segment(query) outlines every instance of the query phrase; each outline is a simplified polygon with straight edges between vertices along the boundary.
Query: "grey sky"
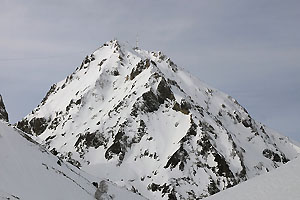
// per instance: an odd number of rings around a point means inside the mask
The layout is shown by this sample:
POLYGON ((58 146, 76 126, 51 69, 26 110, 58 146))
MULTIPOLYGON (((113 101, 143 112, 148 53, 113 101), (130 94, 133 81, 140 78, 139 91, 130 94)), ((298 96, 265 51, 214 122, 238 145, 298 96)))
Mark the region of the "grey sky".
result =
POLYGON ((300 141, 299 121, 300 97, 300 1, 286 0, 253 0, 249 1, 231 0, 224 1, 208 0, 166 1, 126 0, 115 1, 85 0, 53 0, 49 1, 31 0, 0 0, 0 90, 5 102, 12 122, 17 121, 30 112, 42 99, 52 84, 63 79, 79 65, 85 56, 107 41, 116 38, 134 45, 137 32, 139 35, 141 48, 149 50, 161 50, 179 65, 191 72, 205 82, 235 97, 250 113, 253 117, 274 129, 292 138, 300 141))

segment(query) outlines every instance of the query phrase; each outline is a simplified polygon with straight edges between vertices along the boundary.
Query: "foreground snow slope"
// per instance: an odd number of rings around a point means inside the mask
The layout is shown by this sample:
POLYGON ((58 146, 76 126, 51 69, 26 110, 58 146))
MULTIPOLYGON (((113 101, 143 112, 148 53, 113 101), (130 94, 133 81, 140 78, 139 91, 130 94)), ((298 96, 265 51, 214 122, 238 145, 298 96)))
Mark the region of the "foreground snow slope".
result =
POLYGON ((247 111, 232 97, 205 84, 178 66, 169 58, 160 52, 151 52, 139 49, 132 48, 115 40, 107 43, 85 58, 81 65, 63 81, 53 85, 39 106, 17 124, 18 128, 33 136, 50 150, 54 154, 93 175, 106 178, 133 191, 151 199, 192 199, 203 198, 278 167, 292 159, 297 155, 299 148, 288 139, 253 119, 247 111))
POLYGON ((206 200, 252 200, 295 200, 300 199, 300 158, 298 158, 269 173, 259 176, 240 184, 239 185, 221 192, 210 197, 206 200))
MULTIPOLYGON (((17 132, 14 128, 10 127, 4 122, 0 121, 0 192, 2 198, 15 196, 15 198, 26 199, 47 199, 51 200, 56 199, 92 199, 96 189, 90 182, 80 175, 79 170, 77 170, 73 167, 66 165, 57 158, 34 142, 29 141, 25 139, 21 132, 17 132)), ((28 136, 26 138, 30 140, 28 136)))
MULTIPOLYGON (((10 127, 7 123, 0 120, 0 199, 4 199, 37 200, 84 200, 93 200, 96 189, 90 180, 98 182, 102 179, 90 178, 88 175, 72 166, 65 164, 59 159, 34 142, 25 134, 10 127), (86 177, 89 177, 89 181, 86 177)), ((126 190, 117 187, 108 182, 105 182, 107 194, 115 198, 121 200, 143 199, 135 194, 126 190)))

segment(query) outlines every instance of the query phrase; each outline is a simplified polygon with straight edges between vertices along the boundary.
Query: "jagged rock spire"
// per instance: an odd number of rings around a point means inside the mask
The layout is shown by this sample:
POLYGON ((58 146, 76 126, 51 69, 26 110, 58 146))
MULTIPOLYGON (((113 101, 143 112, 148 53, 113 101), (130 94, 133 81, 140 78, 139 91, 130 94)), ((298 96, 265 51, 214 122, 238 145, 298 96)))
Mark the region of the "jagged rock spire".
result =
POLYGON ((0 120, 3 120, 7 122, 9 121, 8 116, 8 114, 5 107, 1 94, 0 95, 0 120))

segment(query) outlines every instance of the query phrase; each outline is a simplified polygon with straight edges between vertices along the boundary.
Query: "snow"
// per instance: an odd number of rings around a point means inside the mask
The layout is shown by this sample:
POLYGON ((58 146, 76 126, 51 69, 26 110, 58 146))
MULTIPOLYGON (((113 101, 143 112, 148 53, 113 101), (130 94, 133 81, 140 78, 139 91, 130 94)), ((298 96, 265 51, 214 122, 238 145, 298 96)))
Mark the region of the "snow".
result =
MULTIPOLYGON (((33 142, 26 140, 24 134, 11 127, 6 123, 0 121, 0 199, 41 200, 67 200, 65 199, 79 200, 86 199, 84 200, 94 199, 94 194, 96 190, 95 186, 92 185, 92 181, 99 182, 101 179, 93 177, 62 161, 39 145, 33 142)), ((142 197, 130 192, 123 188, 119 188, 113 184, 107 182, 108 188, 108 194, 120 200, 123 199, 144 199, 142 197)))
POLYGON ((300 182, 300 158, 296 158, 283 166, 266 174, 264 174, 249 180, 234 187, 221 192, 214 195, 204 199, 209 200, 230 200, 234 199, 243 200, 251 200, 255 199, 264 200, 293 200, 300 199, 300 192, 299 188, 300 182))
POLYGON ((78 171, 71 167, 62 163, 62 167, 56 163, 60 160, 49 153, 40 146, 28 141, 19 134, 16 130, 1 121, 0 123, 0 191, 5 192, 3 195, 8 194, 13 195, 22 199, 43 199, 47 200, 60 199, 93 199, 93 196, 95 189, 93 185, 82 177, 78 171))

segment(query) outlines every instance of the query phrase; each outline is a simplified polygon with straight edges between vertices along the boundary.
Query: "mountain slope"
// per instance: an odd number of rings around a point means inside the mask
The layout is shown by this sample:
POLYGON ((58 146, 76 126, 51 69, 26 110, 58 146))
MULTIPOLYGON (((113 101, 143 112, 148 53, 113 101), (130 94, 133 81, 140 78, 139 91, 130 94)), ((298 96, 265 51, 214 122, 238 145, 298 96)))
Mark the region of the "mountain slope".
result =
POLYGON ((131 48, 115 40, 107 43, 85 58, 82 64, 69 76, 65 80, 53 85, 39 106, 17 124, 17 127, 34 136, 54 154, 93 175, 107 178, 120 186, 124 186, 151 199, 193 199, 205 197, 230 187, 255 176, 269 171, 294 158, 300 149, 286 138, 253 119, 245 109, 233 98, 203 83, 177 66, 168 58, 160 52, 150 52, 143 50, 131 48))
POLYGON ((0 120, 4 120, 4 121, 8 122, 9 118, 8 120, 8 114, 5 107, 1 94, 0 95, 0 120))
MULTIPOLYGON (((37 199, 50 200, 63 200, 68 199, 79 200, 86 199, 84 200, 94 199, 96 188, 90 180, 96 181, 100 181, 101 179, 92 178, 83 172, 72 166, 66 164, 55 156, 50 153, 34 142, 25 134, 14 129, 4 122, 0 122, 0 199, 16 199, 25 200, 29 199, 33 200, 37 199)), ((109 182, 102 180, 102 188, 107 188, 102 191, 102 196, 112 196, 116 199, 144 199, 124 189, 119 188, 109 182)))
POLYGON ((300 164, 300 159, 298 158, 285 165, 267 174, 262 175, 254 178, 246 182, 234 187, 207 198, 207 200, 230 200, 234 199, 245 200, 251 200, 255 199, 266 200, 280 200, 284 199, 287 200, 291 200, 300 199, 300 193, 299 189, 300 181, 300 170, 299 172, 300 164))
POLYGON ((67 166, 56 157, 46 151, 37 144, 27 140, 24 138, 30 139, 29 137, 9 126, 3 122, 0 122, 0 193, 2 198, 14 197, 17 199, 94 199, 93 196, 96 190, 94 186, 83 177, 81 177, 79 172, 76 168, 67 166))

